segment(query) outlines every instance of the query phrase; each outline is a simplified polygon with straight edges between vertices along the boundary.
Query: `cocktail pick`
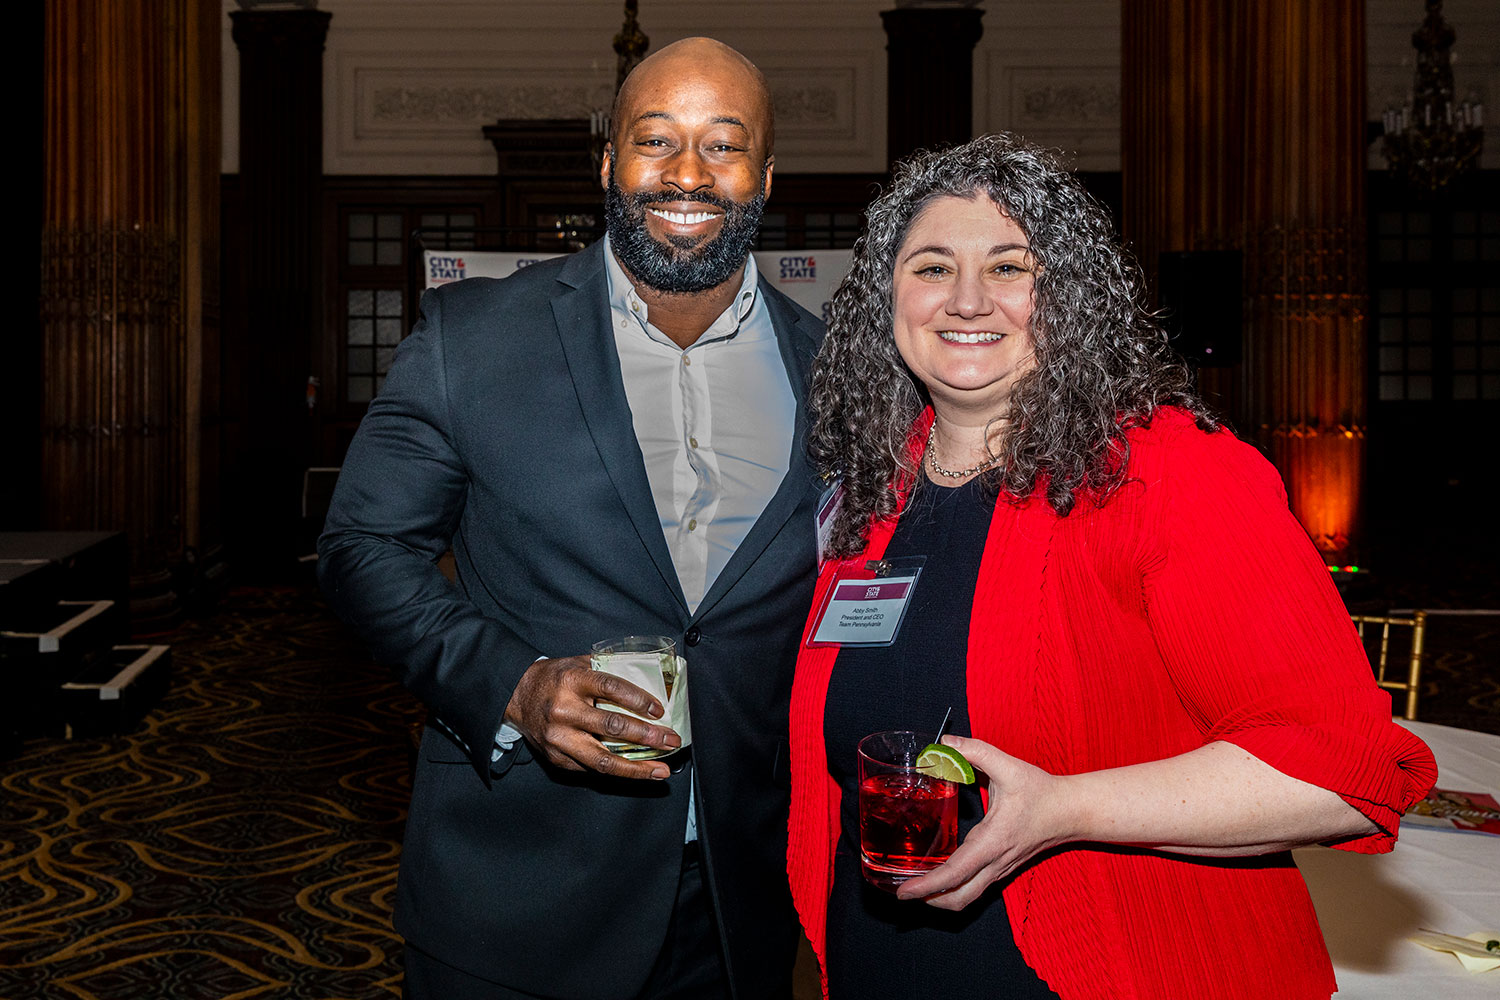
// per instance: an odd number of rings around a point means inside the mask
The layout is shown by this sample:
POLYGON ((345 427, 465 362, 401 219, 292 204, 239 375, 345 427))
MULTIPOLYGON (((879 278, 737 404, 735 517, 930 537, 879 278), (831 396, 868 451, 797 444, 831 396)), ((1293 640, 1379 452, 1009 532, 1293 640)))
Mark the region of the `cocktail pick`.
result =
POLYGON ((940 743, 951 717, 952 709, 951 704, 947 710, 939 727, 933 742, 940 743))

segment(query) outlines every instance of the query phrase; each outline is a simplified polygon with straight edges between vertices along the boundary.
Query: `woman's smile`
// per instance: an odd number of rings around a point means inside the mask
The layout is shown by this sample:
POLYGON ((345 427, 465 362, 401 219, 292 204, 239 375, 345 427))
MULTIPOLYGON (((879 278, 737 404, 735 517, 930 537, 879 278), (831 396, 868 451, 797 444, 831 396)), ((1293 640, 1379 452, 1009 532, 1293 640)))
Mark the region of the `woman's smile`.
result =
POLYGON ((994 343, 1003 339, 1006 335, 1002 333, 986 332, 940 331, 937 335, 945 341, 951 343, 978 345, 994 343))
POLYGON ((961 410, 987 419, 1004 415, 1014 383, 1035 366, 1030 324, 1035 263, 1024 231, 985 195, 970 197, 943 196, 933 199, 914 220, 898 252, 893 279, 893 334, 897 349, 915 376, 926 386, 942 418, 961 410))

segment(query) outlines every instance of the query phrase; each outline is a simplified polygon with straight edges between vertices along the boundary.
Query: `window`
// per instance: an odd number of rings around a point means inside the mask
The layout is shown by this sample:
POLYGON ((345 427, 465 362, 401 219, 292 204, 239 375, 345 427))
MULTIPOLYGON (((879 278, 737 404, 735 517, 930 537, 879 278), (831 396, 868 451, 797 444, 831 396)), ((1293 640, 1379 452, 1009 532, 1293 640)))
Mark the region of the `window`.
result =
POLYGON ((788 248, 789 219, 786 212, 764 211, 755 247, 761 250, 779 250, 788 248))
POLYGON ((357 210, 346 211, 340 239, 343 282, 335 301, 339 307, 341 339, 338 349, 341 376, 340 403, 367 405, 379 391, 397 345, 404 333, 403 291, 405 284, 406 235, 410 230, 408 212, 396 210, 357 210))
POLYGON ((1500 213, 1484 203, 1494 198, 1480 194, 1483 182, 1453 193, 1450 201, 1414 202, 1386 177, 1372 176, 1370 284, 1372 291, 1372 395, 1377 404, 1458 404, 1500 400, 1500 289, 1491 277, 1500 261, 1500 213))
POLYGON ((1425 289, 1386 289, 1378 295, 1376 320, 1378 333, 1376 394, 1379 401, 1428 400, 1432 399, 1432 337, 1431 294, 1425 289))
POLYGON ((601 219, 597 213, 562 210, 553 210, 539 205, 532 214, 533 224, 541 230, 535 237, 535 245, 540 252, 557 253, 571 253, 581 250, 602 236, 601 219))
POLYGON ((840 248, 852 247, 860 231, 861 215, 856 212, 808 212, 805 216, 805 247, 811 249, 840 248))
POLYGON ((1500 287, 1479 288, 1457 287, 1451 291, 1452 338, 1451 349, 1451 363, 1453 375, 1453 398, 1460 401, 1481 400, 1493 401, 1500 400, 1500 287))
MULTIPOLYGON (((338 369, 338 384, 325 388, 338 403, 338 410, 356 419, 386 383, 386 373, 399 345, 416 318, 416 303, 409 303, 411 236, 416 229, 461 229, 452 236, 452 247, 474 246, 474 235, 462 229, 473 229, 482 221, 478 205, 423 204, 370 204, 376 199, 332 197, 330 218, 336 224, 333 257, 338 265, 329 289, 329 342, 324 353, 329 369, 338 369)), ((380 192, 386 198, 402 198, 402 191, 380 192)), ((413 199, 420 198, 420 192, 404 192, 413 199)))
POLYGON ((1500 262, 1500 171, 1478 169, 1435 197, 1413 193, 1384 171, 1368 175, 1369 305, 1368 317, 1369 397, 1365 487, 1363 491, 1370 560, 1397 559, 1431 548, 1461 549, 1483 559, 1473 540, 1485 536, 1473 526, 1487 524, 1500 483, 1494 464, 1484 460, 1493 450, 1493 429, 1500 420, 1500 282, 1495 278, 1500 262))
MULTIPOLYGON (((423 212, 420 218, 420 228, 427 230, 437 229, 472 230, 477 226, 477 216, 471 212, 438 212, 423 212)), ((463 249, 475 247, 475 239, 473 234, 460 231, 451 233, 446 242, 447 247, 454 249, 463 249)))
POLYGON ((347 262, 352 267, 379 266, 401 266, 404 232, 402 213, 385 213, 355 212, 348 215, 347 236, 347 262))
POLYGON ((361 288, 348 290, 346 299, 345 386, 346 401, 354 403, 368 403, 382 386, 396 346, 403 337, 402 290, 361 288))

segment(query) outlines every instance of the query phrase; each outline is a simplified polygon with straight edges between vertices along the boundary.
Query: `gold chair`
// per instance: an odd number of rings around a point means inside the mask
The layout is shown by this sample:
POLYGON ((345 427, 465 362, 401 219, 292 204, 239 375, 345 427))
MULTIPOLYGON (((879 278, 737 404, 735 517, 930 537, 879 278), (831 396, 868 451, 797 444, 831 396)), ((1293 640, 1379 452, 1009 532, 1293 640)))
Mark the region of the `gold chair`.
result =
POLYGON ((1378 653, 1372 659, 1378 685, 1389 690, 1406 692, 1404 719, 1416 720, 1427 612, 1418 610, 1410 617, 1359 615, 1351 616, 1361 640, 1366 646, 1367 655, 1372 652, 1366 637, 1366 626, 1380 626, 1378 653), (1386 675, 1390 648, 1391 632, 1393 628, 1410 628, 1410 650, 1405 678, 1388 680, 1386 675))

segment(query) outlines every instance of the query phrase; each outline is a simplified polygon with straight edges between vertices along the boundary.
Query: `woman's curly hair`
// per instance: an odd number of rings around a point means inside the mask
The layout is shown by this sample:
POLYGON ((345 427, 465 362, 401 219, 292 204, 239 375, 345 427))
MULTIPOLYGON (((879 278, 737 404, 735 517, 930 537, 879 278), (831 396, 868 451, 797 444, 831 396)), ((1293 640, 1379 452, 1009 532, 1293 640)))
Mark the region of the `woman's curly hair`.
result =
POLYGON ((1124 479, 1128 453, 1125 430, 1148 423, 1157 408, 1169 404, 1189 410, 1205 430, 1218 425, 1193 387, 1192 374, 1168 346, 1166 335, 1141 302, 1142 282, 1135 264, 1118 245, 1108 215, 1051 153, 1012 134, 987 135, 956 147, 918 152, 895 166, 890 187, 871 204, 854 251, 852 269, 835 292, 827 334, 812 373, 810 450, 824 475, 842 475, 844 495, 829 543, 830 554, 844 556, 862 550, 871 522, 896 515, 899 495, 919 484, 920 440, 913 447, 912 428, 929 400, 927 392, 899 356, 893 337, 893 279, 897 254, 914 220, 935 197, 987 197, 1024 231, 1038 265, 1029 328, 1035 351, 1036 368, 1019 379, 1010 397, 1010 432, 1001 448, 1000 463, 984 475, 990 486, 1017 503, 1040 492, 1059 515, 1066 517, 1082 494, 1102 504, 1124 479))

